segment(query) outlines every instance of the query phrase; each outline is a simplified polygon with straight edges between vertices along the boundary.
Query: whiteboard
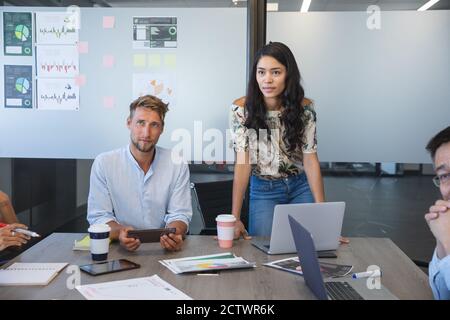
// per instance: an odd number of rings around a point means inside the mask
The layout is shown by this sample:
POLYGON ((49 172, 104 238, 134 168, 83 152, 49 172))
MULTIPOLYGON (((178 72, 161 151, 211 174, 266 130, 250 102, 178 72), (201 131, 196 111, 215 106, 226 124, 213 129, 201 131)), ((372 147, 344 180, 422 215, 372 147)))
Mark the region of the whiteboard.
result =
MULTIPOLYGON (((233 100, 245 94, 246 80, 246 8, 81 8, 81 28, 79 32, 79 41, 88 43, 88 52, 79 56, 80 72, 86 79, 85 85, 80 87, 80 106, 78 111, 4 108, 3 65, 32 65, 35 74, 35 47, 31 57, 17 57, 5 56, 2 48, 0 58, 0 77, 2 84, 0 88, 0 157, 93 159, 102 152, 121 147, 129 143, 129 132, 126 126, 126 119, 129 113, 129 105, 133 98, 133 76, 151 74, 170 78, 176 91, 165 120, 166 126, 158 145, 165 147, 173 147, 181 141, 173 141, 172 134, 176 129, 185 129, 194 141, 194 133, 200 134, 200 142, 208 128, 223 133, 223 139, 228 128, 229 107, 233 100), (143 48, 133 49, 133 18, 137 17, 177 17, 177 48, 143 48), (164 59, 165 55, 175 56, 175 62, 168 66, 163 62, 158 66, 150 64, 148 55, 159 55, 164 59), (145 54, 146 67, 136 67, 134 54, 145 54), (113 28, 104 28, 103 17, 114 17, 113 28), (113 67, 104 68, 104 56, 113 56, 113 67), (195 121, 201 121, 201 131, 194 132, 195 121)), ((27 7, 2 7, 0 12, 44 12, 65 10, 63 8, 27 7)), ((197 153, 192 145, 191 160, 202 160, 202 152, 208 144, 206 140, 197 153)), ((3 35, 3 14, 0 14, 0 27, 3 35)), ((226 154, 226 144, 223 140, 223 159, 226 154)))
POLYGON ((439 10, 426 12, 406 11, 391 11, 381 12, 381 30, 369 30, 366 26, 367 12, 311 12, 306 14, 289 12, 269 12, 267 22, 267 41, 280 41, 288 45, 296 57, 304 82, 306 96, 315 101, 317 114, 318 152, 321 161, 338 162, 375 162, 430 163, 430 158, 425 149, 427 143, 437 132, 450 125, 450 11, 439 10))

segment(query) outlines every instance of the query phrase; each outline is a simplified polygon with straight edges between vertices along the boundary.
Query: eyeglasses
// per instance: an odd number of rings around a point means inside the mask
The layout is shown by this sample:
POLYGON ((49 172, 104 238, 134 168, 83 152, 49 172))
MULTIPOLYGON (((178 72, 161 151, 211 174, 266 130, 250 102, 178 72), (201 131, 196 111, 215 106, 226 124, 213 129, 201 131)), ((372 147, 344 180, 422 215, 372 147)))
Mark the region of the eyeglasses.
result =
POLYGON ((443 184, 449 184, 450 182, 450 173, 445 173, 447 174, 438 175, 432 178, 433 182, 436 187, 440 187, 443 184))

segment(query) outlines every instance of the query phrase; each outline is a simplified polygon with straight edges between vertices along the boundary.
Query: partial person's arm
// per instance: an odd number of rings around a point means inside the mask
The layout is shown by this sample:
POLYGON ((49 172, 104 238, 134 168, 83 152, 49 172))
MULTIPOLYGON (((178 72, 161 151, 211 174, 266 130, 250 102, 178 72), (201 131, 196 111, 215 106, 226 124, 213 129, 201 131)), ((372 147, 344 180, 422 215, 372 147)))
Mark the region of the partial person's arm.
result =
POLYGON ((8 224, 14 223, 18 223, 19 222, 11 202, 10 199, 7 194, 1 191, 0 192, 0 221, 1 221, 8 224))
POLYGON ((246 240, 251 239, 244 225, 240 219, 244 197, 249 183, 249 178, 251 174, 251 166, 249 150, 249 139, 247 127, 245 125, 246 118, 244 104, 245 106, 245 97, 242 97, 234 101, 231 107, 229 122, 232 140, 232 146, 235 152, 234 178, 233 182, 232 201, 232 213, 236 218, 235 233, 234 238, 238 240, 241 236, 246 240))
POLYGON ((432 260, 429 265, 429 283, 434 295, 435 299, 441 300, 442 299, 446 300, 450 299, 450 255, 448 255, 442 259, 439 259, 437 255, 437 250, 435 250, 432 260))
POLYGON ((104 170, 102 167, 101 159, 97 158, 92 165, 90 181, 90 188, 88 200, 88 208, 87 219, 90 225, 95 224, 107 224, 111 227, 110 238, 112 240, 119 240, 121 245, 129 251, 134 251, 140 246, 141 242, 137 239, 127 237, 127 231, 134 228, 125 226, 118 223, 114 215, 112 200, 108 188, 104 170))
POLYGON ((321 173, 320 164, 318 158, 317 153, 303 153, 303 163, 305 171, 308 181, 310 187, 316 203, 325 201, 324 187, 321 173))
POLYGON ((189 224, 192 218, 192 206, 190 184, 190 178, 188 164, 181 164, 180 171, 171 194, 167 210, 167 214, 165 215, 164 220, 167 228, 176 228, 175 234, 164 235, 160 239, 160 243, 162 247, 170 251, 177 251, 181 249, 184 243, 183 239, 188 230, 189 224))
POLYGON ((236 152, 236 162, 234 168, 234 175, 232 197, 232 213, 236 218, 235 235, 235 239, 238 239, 242 236, 245 240, 251 239, 245 227, 240 219, 241 211, 245 194, 249 183, 249 178, 251 174, 251 166, 249 156, 249 151, 245 152, 236 152))
POLYGON ((436 247, 436 252, 437 258, 441 259, 449 255, 450 255, 450 201, 441 200, 437 200, 434 205, 429 208, 429 212, 425 215, 425 219, 431 231, 436 239, 437 246, 436 247))
POLYGON ((117 222, 113 212, 113 206, 111 197, 109 192, 104 170, 101 161, 98 157, 94 162, 92 166, 90 180, 90 186, 88 199, 87 218, 90 225, 95 224, 106 224, 111 221, 117 222))
POLYGON ((1 228, 0 229, 0 251, 12 246, 22 246, 22 245, 27 243, 30 238, 30 237, 22 233, 16 232, 14 232, 14 229, 19 228, 27 229, 27 226, 23 225, 24 224, 13 223, 1 228))
POLYGON ((432 260, 429 265, 429 282, 435 298, 438 299, 450 299, 450 216, 449 203, 448 201, 438 200, 434 205, 429 208, 430 212, 425 215, 425 218, 432 232, 436 239, 437 245, 432 260))

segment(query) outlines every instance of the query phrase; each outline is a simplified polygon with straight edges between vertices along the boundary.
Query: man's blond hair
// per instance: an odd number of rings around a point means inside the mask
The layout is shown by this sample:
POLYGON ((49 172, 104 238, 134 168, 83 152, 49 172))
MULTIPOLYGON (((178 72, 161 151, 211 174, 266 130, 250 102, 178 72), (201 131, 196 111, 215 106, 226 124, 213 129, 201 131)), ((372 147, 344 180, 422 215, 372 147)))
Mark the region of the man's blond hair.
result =
POLYGON ((147 108, 152 110, 158 113, 160 117, 163 124, 164 124, 164 119, 166 114, 169 110, 168 108, 168 104, 165 104, 162 100, 155 96, 151 95, 147 95, 139 97, 130 104, 130 119, 133 117, 135 110, 139 107, 147 108))

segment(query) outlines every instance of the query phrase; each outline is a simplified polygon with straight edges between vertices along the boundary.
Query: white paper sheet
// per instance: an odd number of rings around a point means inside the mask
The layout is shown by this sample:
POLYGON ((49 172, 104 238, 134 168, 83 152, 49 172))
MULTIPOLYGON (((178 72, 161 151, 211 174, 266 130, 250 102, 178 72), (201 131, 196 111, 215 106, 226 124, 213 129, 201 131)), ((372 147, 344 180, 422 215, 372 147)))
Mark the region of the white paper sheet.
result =
POLYGON ((157 274, 150 277, 137 278, 125 280, 78 286, 75 288, 88 300, 192 300, 192 298, 188 296, 165 281, 161 279, 157 274))
POLYGON ((77 47, 74 45, 37 45, 37 62, 36 69, 38 78, 43 77, 52 78, 65 77, 63 78, 76 77, 79 73, 79 55, 77 47))
POLYGON ((148 94, 156 96, 166 103, 170 103, 170 106, 174 106, 176 98, 175 78, 173 74, 168 72, 169 73, 139 73, 133 74, 133 99, 137 98, 144 95, 148 94))
POLYGON ((79 110, 79 88, 76 84, 74 79, 48 79, 42 78, 37 80, 37 110, 79 110))
POLYGON ((78 27, 75 14, 70 12, 36 12, 36 39, 37 44, 75 44, 79 39, 78 27))

